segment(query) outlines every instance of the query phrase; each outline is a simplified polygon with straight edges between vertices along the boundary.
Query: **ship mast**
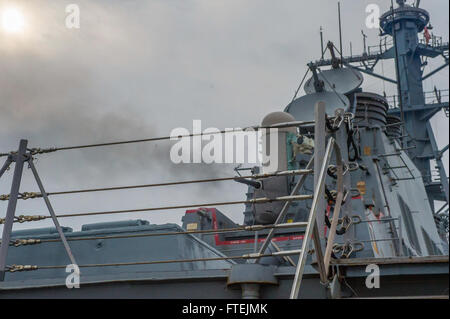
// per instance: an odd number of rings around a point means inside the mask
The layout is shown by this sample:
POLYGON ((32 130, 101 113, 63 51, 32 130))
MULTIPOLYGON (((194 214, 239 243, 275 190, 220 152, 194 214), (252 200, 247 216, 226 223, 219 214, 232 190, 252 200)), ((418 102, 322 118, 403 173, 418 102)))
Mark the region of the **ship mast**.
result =
MULTIPOLYGON (((441 159, 443 154, 449 146, 439 149, 429 120, 443 108, 448 112, 449 105, 448 101, 442 101, 438 89, 433 95, 436 101, 429 103, 430 93, 424 93, 423 82, 427 79, 448 66, 448 58, 449 46, 448 42, 444 43, 436 37, 426 40, 419 40, 419 34, 426 31, 429 26, 430 16, 427 11, 419 7, 420 0, 413 6, 406 4, 404 0, 396 0, 398 7, 392 8, 380 17, 381 36, 392 36, 392 47, 381 47, 373 53, 370 49, 362 54, 343 58, 342 64, 347 67, 352 68, 364 73, 397 85, 398 91, 398 96, 393 97, 394 102, 388 113, 402 117, 403 131, 403 143, 402 148, 409 156, 422 175, 432 208, 434 209, 434 201, 449 202, 449 182, 441 159), (395 80, 374 72, 375 66, 382 60, 391 60, 395 61, 397 70, 395 80), (423 70, 427 63, 423 62, 424 58, 433 59, 440 57, 444 59, 443 65, 425 75, 423 70), (433 181, 430 160, 434 160, 441 180, 433 181)), ((317 68, 333 65, 333 59, 321 60, 309 64, 317 68)))

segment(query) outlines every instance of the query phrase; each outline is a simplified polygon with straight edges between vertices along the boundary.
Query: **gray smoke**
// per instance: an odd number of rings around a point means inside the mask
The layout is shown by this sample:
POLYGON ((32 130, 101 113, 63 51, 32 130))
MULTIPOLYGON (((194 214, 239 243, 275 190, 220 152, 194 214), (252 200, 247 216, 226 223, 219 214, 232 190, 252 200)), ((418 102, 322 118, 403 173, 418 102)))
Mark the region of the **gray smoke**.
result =
MULTIPOLYGON (((310 1, 231 0, 227 1, 175 0, 166 1, 114 0, 35 0, 31 1, 19 0, 12 3, 23 11, 26 17, 27 29, 23 34, 14 36, 0 32, 0 152, 16 149, 20 138, 28 138, 31 147, 67 146, 169 135, 175 127, 184 127, 192 131, 192 120, 201 118, 203 127, 232 128, 258 124, 267 113, 283 109, 289 102, 308 62, 319 57, 320 45, 318 31, 321 24, 325 31, 325 38, 338 43, 336 3, 328 0, 310 1), (81 11, 81 28, 69 30, 64 26, 65 6, 71 3, 79 4, 81 11)), ((114 186, 233 175, 232 165, 214 164, 196 164, 174 165, 169 160, 170 142, 158 142, 60 152, 38 156, 37 166, 48 191, 90 187, 114 186)), ((231 182, 217 184, 205 184, 156 189, 52 197, 56 212, 73 212, 174 205, 245 199, 245 187, 231 182)), ((378 44, 378 30, 365 30, 366 5, 374 1, 346 1, 342 2, 343 15, 344 51, 348 55, 350 38, 354 53, 362 50, 361 28, 368 34, 370 44, 378 44)), ((89 222, 135 218, 143 218, 155 223, 179 222, 184 210, 173 212, 138 214, 64 220, 63 224, 76 227, 89 222)), ((448 2, 430 0, 423 3, 433 16, 434 32, 448 39, 448 2)), ((47 213, 40 199, 20 203, 18 213, 47 213)), ((427 89, 448 87, 448 70, 426 83, 427 89)), ((365 76, 364 89, 381 93, 383 87, 381 81, 365 76)), ((243 206, 229 206, 221 209, 237 222, 241 222, 243 206)), ((26 170, 21 191, 37 190, 28 170, 26 170)), ((12 173, 8 172, 0 182, 0 194, 8 193, 12 173)), ((386 76, 393 76, 393 65, 384 64, 386 76)), ((436 119, 435 127, 444 126, 447 133, 448 122, 436 119)), ((389 8, 390 0, 379 1, 382 11, 389 8)), ((441 146, 448 142, 448 133, 438 137, 441 146)), ((386 83, 387 95, 395 94, 395 88, 386 83)), ((6 203, 0 201, 0 211, 5 211, 6 203)), ((32 223, 18 227, 38 227, 32 223)), ((13 2, 0 1, 3 6, 13 2)))

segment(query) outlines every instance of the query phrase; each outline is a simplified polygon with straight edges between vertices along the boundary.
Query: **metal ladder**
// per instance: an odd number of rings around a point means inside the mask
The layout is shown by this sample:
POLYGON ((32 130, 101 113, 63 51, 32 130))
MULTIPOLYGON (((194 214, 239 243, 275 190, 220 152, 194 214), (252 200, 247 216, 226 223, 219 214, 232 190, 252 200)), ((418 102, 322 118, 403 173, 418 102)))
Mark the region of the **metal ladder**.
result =
POLYGON ((382 154, 378 156, 381 157, 385 158, 390 157, 398 157, 402 163, 404 165, 396 166, 390 166, 388 162, 386 161, 387 166, 383 168, 388 171, 392 171, 394 177, 392 180, 396 181, 409 180, 415 180, 416 178, 413 173, 412 171, 405 161, 400 152, 400 150, 397 150, 398 153, 386 154, 382 154), (397 169, 404 169, 406 168, 410 177, 400 178, 398 176, 396 172, 394 171, 397 169))
POLYGON ((299 294, 308 254, 309 247, 311 243, 311 239, 313 240, 315 252, 321 280, 322 283, 327 283, 332 250, 342 204, 344 196, 343 175, 343 165, 339 147, 336 143, 335 139, 331 137, 328 142, 323 161, 315 186, 314 196, 303 241, 301 250, 290 295, 290 299, 297 299, 299 294), (322 253, 322 247, 318 229, 317 218, 317 214, 319 210, 319 202, 324 200, 325 188, 325 181, 333 150, 335 151, 336 155, 337 179, 337 186, 338 184, 336 203, 334 208, 334 212, 326 247, 325 254, 322 253))
MULTIPOLYGON (((314 174, 315 182, 313 200, 305 231, 301 249, 299 252, 299 259, 296 267, 295 276, 291 290, 290 299, 297 299, 298 297, 305 268, 307 258, 312 238, 320 276, 321 283, 328 283, 328 276, 332 250, 342 204, 344 197, 344 167, 340 148, 334 137, 330 137, 325 149, 326 132, 325 115, 325 105, 322 101, 315 105, 316 112, 315 129, 315 153, 306 167, 306 170, 311 170, 313 163, 316 169, 314 174), (333 154, 333 150, 336 158, 337 178, 337 194, 333 217, 327 242, 325 253, 323 253, 321 240, 317 221, 318 213, 321 209, 321 205, 324 201, 325 195, 325 182, 327 175, 327 171, 333 154)), ((260 260, 258 257, 263 255, 270 244, 276 230, 272 228, 266 238, 259 250, 255 255, 257 264, 260 260)), ((281 210, 274 224, 276 225, 282 223, 286 215, 292 201, 287 201, 281 210)), ((303 185, 308 175, 304 174, 298 181, 291 192, 291 196, 295 196, 303 185)))

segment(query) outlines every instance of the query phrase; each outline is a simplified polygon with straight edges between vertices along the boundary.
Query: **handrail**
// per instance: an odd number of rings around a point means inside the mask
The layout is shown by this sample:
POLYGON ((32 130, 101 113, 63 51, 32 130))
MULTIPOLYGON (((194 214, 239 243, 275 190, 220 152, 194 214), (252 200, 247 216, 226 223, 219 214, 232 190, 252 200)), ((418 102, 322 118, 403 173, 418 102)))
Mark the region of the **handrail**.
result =
POLYGON ((313 231, 316 226, 316 217, 319 201, 323 200, 325 187, 325 182, 328 166, 329 165, 335 141, 336 140, 332 137, 328 140, 328 144, 325 153, 325 157, 319 174, 318 183, 317 187, 315 189, 314 196, 308 220, 308 225, 305 233, 301 251, 295 274, 295 276, 291 290, 290 299, 298 299, 299 291, 301 283, 306 262, 306 256, 312 235, 313 235, 313 231))

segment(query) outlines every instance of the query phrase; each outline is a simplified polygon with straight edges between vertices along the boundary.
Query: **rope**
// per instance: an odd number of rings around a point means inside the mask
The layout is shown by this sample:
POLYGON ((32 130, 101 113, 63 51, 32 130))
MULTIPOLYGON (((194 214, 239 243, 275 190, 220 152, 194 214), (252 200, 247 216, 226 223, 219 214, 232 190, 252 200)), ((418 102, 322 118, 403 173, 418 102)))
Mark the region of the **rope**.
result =
MULTIPOLYGON (((189 259, 180 259, 164 260, 154 261, 132 262, 113 263, 97 264, 92 264, 78 265, 79 268, 106 267, 120 266, 141 265, 163 264, 174 263, 198 262, 213 261, 227 260, 240 259, 258 259, 264 257, 270 257, 284 255, 290 255, 299 254, 299 251, 292 251, 290 252, 286 252, 267 254, 247 254, 240 256, 216 257, 203 258, 189 259)), ((48 266, 26 265, 27 266, 19 265, 13 265, 7 267, 7 271, 11 272, 20 271, 25 271, 43 269, 65 269, 68 265, 54 265, 48 266)))
POLYGON ((38 266, 32 265, 10 265, 12 266, 7 266, 6 271, 11 272, 17 272, 26 271, 37 270, 38 268, 38 266))
POLYGON ((19 216, 14 216, 15 220, 14 222, 22 223, 26 222, 37 221, 45 219, 50 217, 51 216, 33 215, 29 216, 25 215, 21 215, 19 216))
POLYGON ((25 193, 21 193, 19 199, 28 200, 26 199, 31 199, 35 198, 42 197, 42 194, 34 192, 23 192, 25 193))
MULTIPOLYGON (((71 150, 76 149, 82 149, 98 147, 119 145, 137 143, 158 141, 191 137, 198 136, 209 136, 213 135, 231 133, 240 132, 244 132, 251 129, 255 130, 277 128, 296 127, 306 125, 310 125, 316 123, 313 121, 306 122, 300 121, 284 123, 268 126, 252 126, 241 129, 242 128, 234 129, 227 129, 216 132, 206 133, 200 133, 184 135, 172 136, 168 136, 131 140, 121 141, 101 143, 90 144, 60 147, 41 148, 37 148, 29 149, 32 155, 48 153, 59 151, 71 150)), ((12 153, 0 153, 0 157, 5 156, 12 154, 12 153)))
MULTIPOLYGON (((77 237, 66 237, 67 241, 83 241, 96 240, 119 239, 134 238, 155 237, 166 236, 181 235, 204 234, 216 234, 237 232, 246 231, 258 231, 267 229, 278 228, 294 228, 302 226, 298 223, 288 223, 284 224, 258 225, 248 226, 244 226, 224 229, 196 230, 191 231, 171 232, 150 233, 144 234, 117 235, 99 236, 77 237)), ((44 243, 59 242, 61 238, 57 238, 53 239, 17 239, 9 244, 16 246, 37 244, 44 243)))
POLYGON ((42 154, 46 153, 50 153, 56 151, 56 149, 54 148, 40 149, 42 148, 34 148, 29 150, 32 156, 33 155, 42 154))
MULTIPOLYGON (((61 218, 88 216, 98 215, 117 214, 125 213, 142 212, 162 210, 170 210, 186 208, 190 208, 210 206, 220 206, 242 204, 259 204, 263 203, 283 201, 294 200, 294 201, 312 199, 314 195, 298 195, 294 196, 286 196, 274 198, 259 198, 250 200, 222 202, 210 203, 194 204, 175 206, 156 207, 139 209, 117 210, 110 211, 90 212, 76 213, 64 214, 56 215, 56 217, 61 218)), ((39 219, 44 219, 51 218, 51 216, 38 216, 39 219)), ((30 221, 29 219, 24 221, 30 221)))
MULTIPOLYGON (((150 184, 134 185, 123 186, 102 188, 82 189, 65 191, 53 192, 48 192, 47 194, 48 196, 55 195, 63 195, 79 193, 97 192, 104 191, 109 191, 131 189, 143 188, 158 187, 178 185, 200 183, 215 182, 231 180, 236 180, 248 178, 258 179, 275 176, 283 176, 298 175, 309 174, 313 172, 313 170, 292 170, 288 171, 283 171, 272 173, 252 175, 243 176, 227 177, 208 179, 202 179, 182 181, 171 182, 150 184)), ((42 193, 27 192, 26 192, 20 194, 21 196, 17 198, 19 199, 27 200, 26 199, 42 197, 42 193)), ((0 195, 0 201, 4 201, 9 200, 9 195, 0 195)))
MULTIPOLYGON (((14 222, 23 223, 25 222, 36 221, 42 220, 50 217, 50 216, 32 215, 33 216, 25 215, 22 215, 18 216, 14 216, 14 222)), ((4 224, 5 222, 5 218, 0 218, 0 224, 4 224)))
POLYGON ((355 134, 356 134, 355 130, 351 127, 346 126, 348 136, 347 137, 347 145, 349 161, 352 162, 356 162, 357 160, 361 160, 360 153, 359 155, 358 147, 355 141, 355 134), (350 156, 351 152, 352 154, 351 149, 353 149, 354 154, 350 156))
POLYGON ((18 239, 14 241, 9 244, 12 245, 16 247, 28 245, 32 245, 41 243, 42 241, 39 239, 18 239))

